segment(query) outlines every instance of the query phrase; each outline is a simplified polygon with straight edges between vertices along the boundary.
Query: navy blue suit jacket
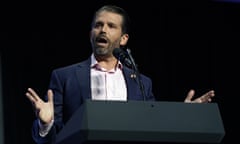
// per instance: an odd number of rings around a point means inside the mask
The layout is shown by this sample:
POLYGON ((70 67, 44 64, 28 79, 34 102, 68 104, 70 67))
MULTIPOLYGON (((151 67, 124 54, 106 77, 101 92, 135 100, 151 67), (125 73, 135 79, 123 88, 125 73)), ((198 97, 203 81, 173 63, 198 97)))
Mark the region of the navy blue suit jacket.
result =
MULTIPOLYGON (((39 135, 38 131, 39 131, 37 120, 34 122, 32 131, 33 139, 38 143, 47 143, 55 138, 56 134, 61 130, 64 125, 83 102, 86 99, 91 99, 90 76, 90 70, 91 60, 90 58, 82 62, 65 67, 53 70, 51 77, 49 88, 53 90, 54 96, 54 125, 47 136, 43 138, 39 135)), ((143 100, 142 93, 136 80, 132 75, 135 74, 133 70, 123 66, 123 72, 127 87, 127 100, 143 100)), ((154 96, 152 92, 152 83, 151 79, 141 74, 141 78, 144 85, 146 96, 146 100, 155 100, 154 96)))

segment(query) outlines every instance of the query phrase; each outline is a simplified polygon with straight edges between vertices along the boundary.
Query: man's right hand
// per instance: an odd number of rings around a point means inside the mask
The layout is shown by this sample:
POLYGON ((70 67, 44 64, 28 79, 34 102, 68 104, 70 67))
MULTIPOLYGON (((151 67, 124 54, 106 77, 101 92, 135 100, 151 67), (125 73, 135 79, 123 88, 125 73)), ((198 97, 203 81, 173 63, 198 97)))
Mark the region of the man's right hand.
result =
POLYGON ((41 99, 38 95, 32 88, 28 88, 28 89, 25 95, 27 96, 27 97, 31 102, 37 117, 38 117, 42 124, 47 124, 51 123, 51 122, 54 118, 54 109, 53 98, 53 94, 52 90, 48 90, 47 94, 48 96, 48 101, 46 102, 41 99))

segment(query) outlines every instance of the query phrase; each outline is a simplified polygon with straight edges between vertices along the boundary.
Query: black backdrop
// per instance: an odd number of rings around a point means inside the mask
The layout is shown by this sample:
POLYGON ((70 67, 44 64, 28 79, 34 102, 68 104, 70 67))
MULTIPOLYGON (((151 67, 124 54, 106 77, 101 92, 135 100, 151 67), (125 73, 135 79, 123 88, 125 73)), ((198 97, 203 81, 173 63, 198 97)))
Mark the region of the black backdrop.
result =
POLYGON ((213 101, 218 103, 222 114, 224 123, 226 130, 226 135, 222 143, 226 143, 237 138, 233 136, 237 131, 237 117, 238 77, 238 55, 237 50, 240 45, 239 27, 240 5, 236 3, 232 3, 208 1, 156 1, 152 0, 135 2, 110 0, 89 0, 80 2, 55 2, 43 3, 39 2, 23 3, 24 2, 3 4, 3 45, 1 49, 2 60, 4 124, 5 142, 7 144, 33 143, 31 136, 31 126, 32 122, 35 117, 30 104, 25 95, 27 87, 33 87, 40 95, 44 95, 47 89, 51 71, 55 68, 75 63, 87 58, 91 53, 89 38, 90 23, 92 19, 93 12, 98 8, 104 4, 116 4, 127 10, 132 21, 132 31, 129 42, 129 47, 136 62, 141 72, 152 78, 153 84, 153 91, 156 96, 157 100, 166 101, 183 101, 189 89, 195 89, 198 96, 211 89, 216 90, 216 96, 213 101))

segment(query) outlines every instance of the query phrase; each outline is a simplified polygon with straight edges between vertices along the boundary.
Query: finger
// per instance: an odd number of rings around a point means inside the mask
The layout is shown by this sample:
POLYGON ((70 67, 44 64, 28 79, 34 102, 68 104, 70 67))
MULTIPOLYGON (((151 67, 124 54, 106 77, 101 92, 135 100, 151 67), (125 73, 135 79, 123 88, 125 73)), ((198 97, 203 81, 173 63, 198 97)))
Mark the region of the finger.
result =
POLYGON ((209 91, 209 93, 210 97, 214 97, 215 95, 215 94, 214 90, 213 90, 209 91))
POLYGON ((210 98, 209 97, 208 102, 211 102, 213 100, 210 98))
POLYGON ((201 101, 206 102, 210 102, 212 97, 216 96, 215 95, 213 90, 212 90, 208 92, 202 96, 201 97, 201 101))
POLYGON ((35 101, 39 101, 40 99, 38 95, 32 88, 28 88, 28 92, 32 98, 33 97, 35 100, 35 101))
POLYGON ((36 98, 35 100, 29 92, 25 92, 27 93, 25 94, 28 99, 33 103, 37 102, 36 101, 36 98))
POLYGON ((215 96, 215 94, 213 90, 212 90, 208 92, 203 96, 211 97, 215 96))
POLYGON ((37 101, 33 98, 29 92, 28 92, 25 94, 26 96, 30 101, 34 112, 36 113, 37 110, 38 112, 37 108, 36 104, 37 106, 37 101))
POLYGON ((185 102, 191 102, 192 97, 193 98, 195 91, 194 90, 190 90, 188 93, 186 99, 185 97, 185 102))
POLYGON ((49 89, 47 93, 48 95, 48 101, 51 103, 53 103, 53 93, 51 89, 49 89))

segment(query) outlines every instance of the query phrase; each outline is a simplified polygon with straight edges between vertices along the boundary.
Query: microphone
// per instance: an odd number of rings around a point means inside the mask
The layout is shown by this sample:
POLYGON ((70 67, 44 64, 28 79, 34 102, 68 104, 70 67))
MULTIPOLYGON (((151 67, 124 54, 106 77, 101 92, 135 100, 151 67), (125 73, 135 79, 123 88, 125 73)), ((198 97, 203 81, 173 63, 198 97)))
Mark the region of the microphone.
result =
POLYGON ((136 77, 134 77, 137 81, 137 82, 139 85, 139 87, 143 96, 143 100, 145 101, 146 99, 146 95, 143 83, 142 84, 142 80, 140 74, 133 58, 131 54, 131 53, 130 49, 126 48, 125 49, 121 48, 115 48, 113 51, 113 55, 121 62, 129 67, 133 67, 132 68, 134 71, 134 75, 136 75, 136 77))
POLYGON ((121 48, 116 48, 113 50, 113 54, 119 61, 120 59, 120 62, 128 66, 129 67, 133 66, 132 65, 132 64, 131 60, 130 60, 128 55, 126 51, 125 51, 121 48))

